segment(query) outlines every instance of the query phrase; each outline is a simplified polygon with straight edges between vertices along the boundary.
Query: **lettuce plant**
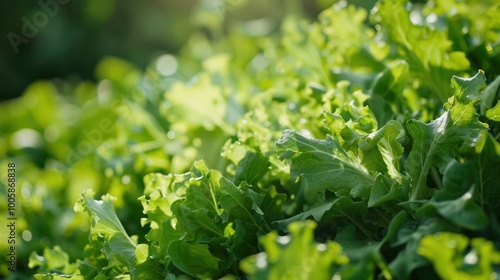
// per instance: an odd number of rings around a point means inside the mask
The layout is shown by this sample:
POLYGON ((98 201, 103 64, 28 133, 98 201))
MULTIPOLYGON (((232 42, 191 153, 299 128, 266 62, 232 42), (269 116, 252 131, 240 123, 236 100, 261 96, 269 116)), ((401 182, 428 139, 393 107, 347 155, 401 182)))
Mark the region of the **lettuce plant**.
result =
POLYGON ((436 1, 423 4, 399 0, 379 0, 370 11, 341 1, 323 12, 313 24, 293 16, 283 21, 280 34, 252 37, 245 26, 234 26, 220 43, 222 47, 199 50, 207 42, 202 38, 193 39, 179 59, 180 71, 172 77, 162 78, 152 70, 142 74, 114 59, 104 61, 98 70, 105 79, 99 86, 115 103, 101 103, 95 112, 111 111, 116 129, 96 144, 97 150, 88 160, 95 160, 95 188, 83 191, 74 209, 89 215, 89 238, 77 260, 58 246, 31 255, 29 266, 38 269, 35 279, 290 279, 495 279, 500 271, 500 211, 500 144, 499 61, 500 23, 496 16, 500 8, 494 1, 436 1), (196 65, 196 75, 190 76, 194 68, 183 69, 181 65, 196 65))

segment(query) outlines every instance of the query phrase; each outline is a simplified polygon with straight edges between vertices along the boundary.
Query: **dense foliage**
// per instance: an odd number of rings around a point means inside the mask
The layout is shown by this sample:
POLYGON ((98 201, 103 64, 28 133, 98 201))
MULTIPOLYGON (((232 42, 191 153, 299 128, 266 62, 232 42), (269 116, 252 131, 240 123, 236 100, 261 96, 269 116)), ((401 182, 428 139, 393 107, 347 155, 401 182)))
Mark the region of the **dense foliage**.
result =
POLYGON ((22 179, 22 210, 26 223, 20 230, 29 231, 35 241, 49 234, 54 239, 41 245, 25 239, 25 251, 34 250, 27 265, 38 271, 35 279, 101 279, 120 278, 143 279, 292 279, 496 279, 500 273, 500 89, 500 19, 500 5, 495 1, 438 1, 421 4, 398 0, 380 0, 371 11, 341 1, 323 12, 313 24, 292 16, 283 22, 280 36, 266 33, 266 21, 233 27, 217 46, 209 45, 202 35, 193 38, 178 58, 168 57, 169 67, 176 66, 166 78, 155 64, 143 74, 119 59, 107 58, 97 67, 99 85, 40 82, 32 85, 20 99, 0 108, 8 117, 1 120, 2 161, 17 161, 22 179), (67 201, 76 201, 75 213, 68 211, 67 201))

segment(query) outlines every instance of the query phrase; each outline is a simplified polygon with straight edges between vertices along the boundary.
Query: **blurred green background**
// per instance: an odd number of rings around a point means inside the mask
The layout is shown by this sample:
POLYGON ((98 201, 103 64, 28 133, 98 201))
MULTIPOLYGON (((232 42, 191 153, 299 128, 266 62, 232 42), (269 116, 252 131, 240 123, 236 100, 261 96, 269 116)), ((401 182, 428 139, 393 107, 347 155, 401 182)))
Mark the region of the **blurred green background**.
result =
MULTIPOLYGON (((31 82, 40 79, 61 78, 67 80, 93 80, 95 66, 103 56, 116 56, 124 59, 143 70, 154 58, 158 52, 177 54, 191 35, 197 32, 204 32, 214 41, 226 27, 239 22, 265 18, 272 22, 273 31, 277 31, 285 14, 298 13, 305 17, 315 18, 319 11, 332 4, 333 0, 276 0, 272 1, 258 0, 151 0, 147 1, 127 0, 45 0, 35 1, 22 0, 18 1, 2 1, 0 29, 2 38, 0 46, 0 73, 2 88, 0 100, 9 99, 20 95, 31 82), (215 26, 222 26, 222 30, 214 32, 215 26), (23 29, 29 33, 29 38, 23 35, 23 29)), ((372 1, 348 1, 362 5, 371 5, 372 1)))

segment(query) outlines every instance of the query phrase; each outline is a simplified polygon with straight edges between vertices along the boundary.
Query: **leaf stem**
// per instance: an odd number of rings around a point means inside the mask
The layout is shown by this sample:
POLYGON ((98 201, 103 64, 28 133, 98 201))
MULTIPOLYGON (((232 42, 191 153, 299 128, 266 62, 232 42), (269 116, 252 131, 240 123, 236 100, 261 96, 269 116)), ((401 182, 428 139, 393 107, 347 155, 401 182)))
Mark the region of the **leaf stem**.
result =
POLYGON ((161 148, 164 144, 163 141, 157 140, 153 140, 155 141, 144 142, 132 145, 130 149, 134 152, 137 153, 142 153, 157 149, 161 148))
POLYGON ((372 240, 377 240, 376 236, 375 236, 365 227, 361 224, 355 220, 349 217, 347 217, 357 228, 363 232, 363 234, 372 240))
POLYGON ((377 212, 377 213, 384 221, 388 226, 390 224, 390 220, 381 212, 379 208, 374 208, 375 212, 377 212))
POLYGON ((440 177, 439 173, 435 167, 431 167, 430 170, 431 175, 433 179, 436 184, 436 185, 439 189, 443 189, 444 187, 442 183, 441 177, 440 177))
POLYGON ((495 140, 500 140, 500 132, 495 136, 495 140))
POLYGON ((386 280, 392 280, 393 278, 391 274, 390 270, 386 263, 386 262, 380 252, 381 251, 376 251, 374 254, 374 258, 376 263, 380 269, 383 275, 386 280))

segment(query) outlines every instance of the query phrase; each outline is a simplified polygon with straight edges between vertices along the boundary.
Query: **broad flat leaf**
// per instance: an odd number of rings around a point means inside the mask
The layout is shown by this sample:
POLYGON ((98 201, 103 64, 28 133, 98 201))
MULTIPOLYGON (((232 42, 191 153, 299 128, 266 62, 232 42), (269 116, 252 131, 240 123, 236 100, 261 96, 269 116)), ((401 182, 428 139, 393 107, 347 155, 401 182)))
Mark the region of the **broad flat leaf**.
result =
POLYGON ((475 238, 471 240, 464 235, 446 232, 440 232, 433 235, 424 236, 421 241, 417 252, 432 262, 434 268, 440 277, 451 280, 488 279, 494 278, 493 264, 500 264, 500 252, 495 250, 493 243, 482 238, 475 238), (472 247, 468 252, 468 246, 472 247))
POLYGON ((90 190, 83 192, 82 196, 75 206, 75 211, 81 211, 85 210, 91 217, 91 235, 102 235, 109 244, 105 245, 104 251, 108 257, 113 256, 130 269, 136 264, 136 243, 129 237, 118 218, 113 206, 113 198, 109 195, 102 196, 102 200, 96 200, 93 198, 94 192, 90 190))
POLYGON ((159 227, 158 229, 151 229, 147 235, 146 233, 146 239, 150 242, 149 251, 149 255, 150 259, 157 261, 163 260, 168 257, 167 253, 167 249, 171 242, 175 240, 180 240, 186 236, 186 232, 181 229, 174 229, 172 226, 172 219, 166 219, 159 227))
POLYGON ((131 274, 133 279, 144 279, 161 280, 165 279, 164 273, 164 265, 162 264, 157 260, 151 259, 147 259, 146 261, 137 265, 131 270, 131 274))
POLYGON ((382 72, 377 75, 374 80, 370 90, 371 95, 378 95, 383 97, 389 100, 394 100, 396 96, 402 94, 403 89, 405 88, 408 82, 409 78, 409 66, 407 62, 403 60, 401 60, 391 64, 382 72))
POLYGON ((250 185, 255 185, 259 180, 269 169, 270 164, 268 158, 264 156, 260 153, 247 152, 244 158, 239 162, 236 170, 235 179, 235 184, 238 185, 243 181, 246 181, 250 185))
POLYGON ((189 238, 212 237, 223 237, 225 225, 220 223, 216 223, 216 217, 213 212, 204 207, 197 209, 196 204, 191 204, 188 199, 176 202, 172 206, 172 210, 178 222, 178 228, 187 231, 189 238))
POLYGON ((369 107, 374 113, 377 119, 380 128, 390 120, 394 118, 395 113, 389 104, 390 99, 391 101, 402 98, 403 89, 407 86, 410 75, 409 65, 406 61, 402 60, 391 64, 382 72, 375 77, 369 92, 371 96, 368 102, 369 107))
POLYGON ((478 102, 482 96, 483 92, 482 92, 486 85, 486 79, 482 70, 479 70, 477 74, 470 78, 465 78, 454 76, 451 80, 451 85, 455 90, 454 95, 454 99, 460 103, 464 104, 468 104, 470 102, 478 102))
POLYGON ((476 140, 475 155, 463 164, 453 160, 447 167, 444 173, 443 180, 443 189, 436 193, 433 199, 432 205, 437 207, 439 213, 447 218, 447 219, 465 227, 475 229, 482 228, 488 224, 488 220, 486 216, 485 210, 498 215, 498 208, 500 196, 500 192, 498 188, 500 184, 500 180, 497 175, 500 170, 500 146, 487 131, 483 131, 476 140))
POLYGON ((324 214, 328 217, 344 217, 356 225, 360 225, 361 223, 359 217, 365 215, 367 211, 367 207, 365 202, 359 201, 354 201, 349 197, 341 197, 335 201, 329 211, 324 214))
POLYGON ((409 194, 409 183, 407 182, 403 185, 401 185, 396 181, 389 178, 381 174, 382 175, 377 176, 376 180, 370 194, 368 205, 370 207, 383 205, 387 202, 393 200, 401 202, 407 201, 409 194))
POLYGON ((377 244, 368 239, 362 239, 357 236, 355 226, 351 225, 348 225, 337 234, 334 241, 342 245, 343 250, 348 257, 350 262, 347 266, 343 267, 341 272, 342 278, 351 279, 373 279, 374 272, 376 269, 374 258, 377 248, 377 244))
POLYGON ((360 216, 366 213, 367 209, 366 204, 362 202, 353 202, 351 198, 347 197, 340 197, 342 198, 337 198, 330 201, 326 201, 318 202, 317 205, 313 206, 308 210, 284 220, 280 220, 273 222, 273 227, 278 227, 282 230, 286 232, 288 226, 294 222, 298 221, 302 221, 311 218, 318 222, 321 221, 324 216, 331 217, 344 217, 352 221, 356 222, 360 216))
POLYGON ((336 235, 335 241, 341 244, 351 261, 347 268, 342 271, 342 276, 348 279, 372 279, 377 265, 381 269, 382 273, 386 279, 391 279, 392 275, 381 253, 382 247, 394 238, 406 220, 407 216, 406 212, 402 210, 393 218, 383 239, 379 242, 374 242, 368 239, 360 239, 356 234, 356 230, 353 225, 349 225, 336 235))
POLYGON ((397 234, 399 230, 400 230, 407 218, 407 212, 404 210, 402 210, 393 217, 389 226, 387 229, 387 232, 383 239, 379 242, 378 249, 380 250, 384 244, 386 244, 390 242, 397 234))
POLYGON ((459 226, 472 230, 480 230, 485 228, 488 224, 488 218, 481 207, 474 201, 472 190, 470 190, 457 199, 438 202, 432 201, 423 206, 423 208, 430 207, 435 207, 438 213, 448 220, 459 226))
POLYGON ((472 168, 478 172, 475 177, 476 185, 481 195, 479 201, 481 205, 488 205, 489 209, 495 213, 500 218, 500 175, 500 143, 494 139, 492 135, 485 131, 481 135, 481 137, 476 146, 477 159, 472 168))
POLYGON ((330 241, 325 244, 319 244, 314 241, 314 233, 315 223, 311 221, 293 222, 289 227, 290 236, 278 236, 277 232, 272 232, 260 238, 261 243, 264 248, 264 252, 247 258, 242 261, 240 266, 243 271, 250 275, 250 279, 331 279, 338 267, 348 263, 348 259, 342 252, 342 247, 337 243, 330 241))
POLYGON ((267 189, 263 191, 265 196, 260 207, 268 224, 270 224, 275 221, 283 218, 287 214, 284 208, 284 204, 287 199, 287 195, 283 193, 277 193, 276 187, 272 186, 267 189))
POLYGON ((391 120, 393 120, 396 116, 395 112, 393 112, 393 110, 388 100, 378 95, 375 95, 370 97, 370 98, 367 102, 367 104, 370 108, 374 114, 377 120, 378 126, 382 126, 391 120))
POLYGON ((397 256, 389 265, 389 267, 395 279, 411 279, 410 276, 415 269, 424 267, 429 265, 429 261, 421 256, 417 254, 417 250, 420 245, 420 241, 423 236, 436 233, 443 231, 457 231, 460 229, 438 217, 433 217, 431 218, 423 218, 417 228, 411 221, 404 224, 398 232, 396 239, 391 245, 395 246, 404 245, 404 249, 400 250, 397 256))
POLYGON ((362 260, 367 257, 371 258, 373 254, 377 248, 377 243, 365 237, 357 235, 356 232, 358 231, 354 225, 349 225, 337 233, 334 241, 342 245, 344 251, 351 261, 357 262, 362 260))
POLYGON ((475 150, 477 154, 468 161, 462 164, 455 160, 451 161, 444 172, 443 181, 443 189, 437 192, 430 202, 422 207, 434 207, 440 215, 458 225, 468 229, 477 230, 484 229, 488 224, 488 218, 484 210, 492 211, 498 215, 497 207, 499 203, 500 193, 498 188, 500 181, 496 175, 500 171, 499 167, 500 161, 500 146, 492 137, 488 132, 484 131, 480 136, 476 144, 475 150))
POLYGON ((351 195, 353 197, 367 199, 369 195, 370 189, 373 184, 375 179, 361 163, 361 160, 353 155, 348 153, 333 139, 329 136, 324 140, 309 139, 294 131, 285 131, 282 138, 277 143, 278 153, 281 159, 290 159, 291 163, 291 174, 293 178, 300 178, 301 182, 301 189, 307 201, 314 202, 319 194, 324 194, 325 190, 330 190, 334 192, 339 196, 351 195))
POLYGON ((335 199, 332 201, 325 201, 320 203, 316 206, 306 211, 283 220, 274 221, 272 224, 273 227, 286 231, 289 225, 294 222, 298 221, 302 221, 311 218, 319 222, 322 218, 325 212, 329 211, 334 203, 335 203, 340 199, 335 199))
POLYGON ((234 220, 238 219, 252 227, 256 229, 256 231, 265 231, 269 229, 269 227, 266 223, 263 217, 264 214, 259 207, 261 204, 264 196, 253 191, 243 182, 238 188, 230 181, 223 177, 220 181, 221 187, 227 192, 220 197, 220 205, 234 220))
POLYGON ((407 128, 413 140, 413 144, 412 149, 405 163, 405 167, 412 179, 412 192, 411 199, 414 200, 428 197, 433 192, 426 186, 427 175, 431 167, 435 166, 443 171, 449 161, 453 159, 459 146, 477 137, 484 128, 483 124, 479 122, 478 117, 474 105, 479 95, 479 92, 484 84, 484 74, 480 71, 477 75, 469 79, 454 77, 453 82, 456 88, 455 96, 448 105, 450 108, 442 115, 437 119, 428 124, 425 124, 417 120, 409 120, 407 123, 407 128))
POLYGON ((252 254, 256 254, 260 251, 258 247, 258 233, 253 229, 247 230, 248 225, 241 220, 236 220, 234 223, 234 227, 233 242, 230 247, 230 251, 234 255, 236 259, 240 260, 252 254))
POLYGON ((448 165, 445 170, 443 174, 443 178, 442 182, 443 186, 443 189, 437 192, 433 198, 433 200, 437 201, 441 201, 454 200, 459 198, 469 191, 470 189, 475 183, 473 172, 474 170, 474 161, 469 161, 465 163, 461 163, 456 160, 452 160, 448 165))
POLYGON ((148 244, 140 244, 136 246, 136 258, 137 264, 140 264, 146 261, 148 256, 149 256, 149 248, 148 244))
POLYGON ((210 253, 208 245, 204 244, 190 243, 180 240, 178 240, 171 243, 168 248, 168 254, 170 257, 172 262, 178 269, 191 276, 204 279, 209 278, 213 279, 219 277, 219 263, 223 261, 215 257, 210 253))
POLYGON ((436 194, 435 199, 440 201, 456 199, 466 193, 473 184, 475 187, 474 197, 481 207, 488 209, 499 215, 500 212, 496 210, 500 204, 500 190, 498 187, 500 184, 500 177, 496 175, 500 173, 500 145, 489 132, 483 131, 477 139, 474 149, 476 155, 465 163, 461 163, 454 161, 449 164, 444 173, 443 182, 444 189, 436 194))

